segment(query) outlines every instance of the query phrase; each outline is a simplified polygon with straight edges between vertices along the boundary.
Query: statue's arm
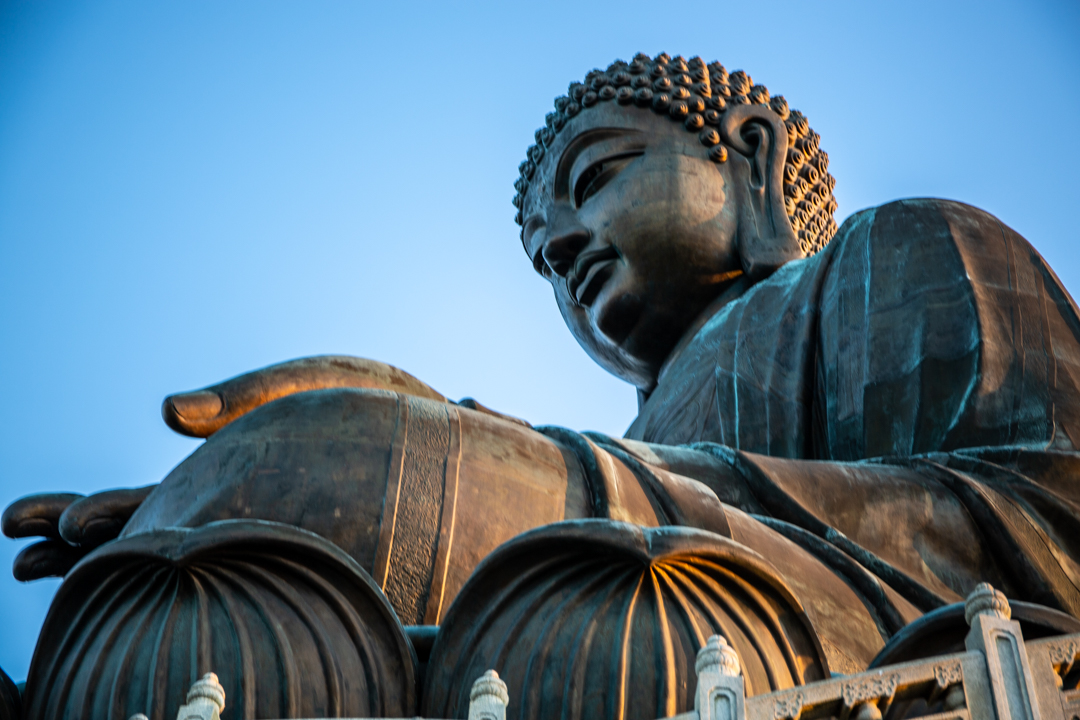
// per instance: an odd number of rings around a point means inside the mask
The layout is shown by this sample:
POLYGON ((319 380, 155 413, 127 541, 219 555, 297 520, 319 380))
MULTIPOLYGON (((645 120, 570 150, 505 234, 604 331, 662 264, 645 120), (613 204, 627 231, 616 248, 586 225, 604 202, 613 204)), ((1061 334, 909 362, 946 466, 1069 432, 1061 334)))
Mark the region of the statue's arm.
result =
MULTIPOLYGON (((846 572, 836 558, 860 564, 923 613, 950 602, 959 602, 980 582, 990 582, 1011 597, 1080 614, 1080 554, 1074 538, 1080 537, 1080 492, 1075 481, 1080 467, 1080 453, 1018 447, 984 448, 855 462, 826 461, 771 457, 708 443, 677 447, 611 439, 598 441, 607 449, 618 446, 646 464, 699 481, 726 502, 805 548, 842 573, 846 572)), ((738 528, 732 526, 732 539, 739 539, 738 528)))
MULTIPOLYGON (((359 388, 378 389, 448 403, 445 397, 411 375, 387 364, 371 360, 344 356, 319 356, 285 362, 247 373, 203 389, 169 396, 163 402, 162 413, 166 423, 179 433, 195 437, 208 437, 235 419, 273 400, 302 392, 334 388, 359 388)), ((63 576, 88 552, 119 535, 130 518, 156 485, 142 488, 111 490, 87 496, 70 493, 46 493, 29 496, 13 503, 3 514, 2 529, 5 535, 14 538, 40 537, 44 540, 24 548, 15 561, 13 571, 16 578, 24 581, 52 576, 63 576)), ((469 397, 457 404, 475 411, 520 424, 526 423, 486 408, 469 397)))

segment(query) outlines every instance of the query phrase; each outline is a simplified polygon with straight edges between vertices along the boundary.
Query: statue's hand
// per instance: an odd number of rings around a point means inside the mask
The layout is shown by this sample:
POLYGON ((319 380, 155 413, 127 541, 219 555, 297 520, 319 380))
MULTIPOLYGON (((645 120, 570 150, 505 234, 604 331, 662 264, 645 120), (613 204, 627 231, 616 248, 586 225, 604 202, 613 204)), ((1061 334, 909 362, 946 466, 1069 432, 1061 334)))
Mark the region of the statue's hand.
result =
POLYGON ((111 490, 87 496, 73 493, 46 493, 27 496, 10 505, 0 518, 0 530, 10 538, 41 537, 47 538, 23 549, 14 560, 13 573, 17 580, 24 581, 53 576, 62 576, 85 555, 102 544, 117 537, 131 516, 156 485, 140 488, 111 490))
POLYGON ((445 402, 445 397, 411 375, 384 363, 346 356, 319 356, 289 361, 251 372, 203 389, 169 396, 163 402, 162 415, 167 425, 180 434, 206 438, 243 414, 280 397, 311 390, 345 387, 383 389, 445 402))

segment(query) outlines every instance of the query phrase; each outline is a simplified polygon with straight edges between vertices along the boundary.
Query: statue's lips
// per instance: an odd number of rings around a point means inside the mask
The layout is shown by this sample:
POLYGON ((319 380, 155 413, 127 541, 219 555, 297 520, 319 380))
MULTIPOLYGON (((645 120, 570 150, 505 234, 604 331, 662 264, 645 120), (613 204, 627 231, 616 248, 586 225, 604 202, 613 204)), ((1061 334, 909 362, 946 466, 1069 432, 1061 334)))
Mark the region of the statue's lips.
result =
POLYGON ((568 290, 577 303, 582 306, 589 306, 599 293, 606 281, 611 277, 618 254, 614 247, 609 247, 589 253, 583 253, 576 263, 574 269, 567 281, 568 290))

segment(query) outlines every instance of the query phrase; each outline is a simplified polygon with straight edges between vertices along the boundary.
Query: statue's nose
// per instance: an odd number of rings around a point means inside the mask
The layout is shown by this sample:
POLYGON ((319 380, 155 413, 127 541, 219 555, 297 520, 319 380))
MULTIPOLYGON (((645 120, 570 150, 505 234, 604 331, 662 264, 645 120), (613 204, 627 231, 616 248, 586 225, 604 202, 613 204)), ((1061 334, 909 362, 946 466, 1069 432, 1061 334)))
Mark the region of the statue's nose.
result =
POLYGON ((591 238, 591 233, 576 218, 571 212, 561 212, 548 224, 547 237, 542 248, 542 254, 545 262, 556 275, 565 277, 573 267, 575 260, 588 244, 591 238))
POLYGON ((588 244, 590 237, 588 231, 583 228, 574 228, 567 232, 558 234, 545 242, 542 252, 546 263, 556 275, 564 277, 570 272, 577 257, 588 244))

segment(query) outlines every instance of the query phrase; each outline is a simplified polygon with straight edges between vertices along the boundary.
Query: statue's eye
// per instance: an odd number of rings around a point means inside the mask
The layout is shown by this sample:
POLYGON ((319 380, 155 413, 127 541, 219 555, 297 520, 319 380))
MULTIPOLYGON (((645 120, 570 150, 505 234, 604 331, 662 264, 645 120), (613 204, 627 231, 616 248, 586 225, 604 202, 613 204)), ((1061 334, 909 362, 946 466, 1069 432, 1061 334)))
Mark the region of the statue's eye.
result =
POLYGON ((598 192, 631 162, 643 153, 636 152, 618 156, 606 158, 588 167, 578 178, 574 185, 574 194, 575 205, 579 207, 598 192))

